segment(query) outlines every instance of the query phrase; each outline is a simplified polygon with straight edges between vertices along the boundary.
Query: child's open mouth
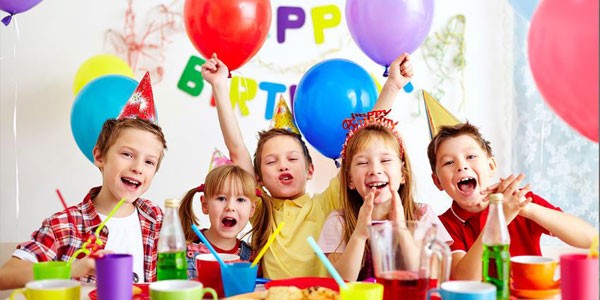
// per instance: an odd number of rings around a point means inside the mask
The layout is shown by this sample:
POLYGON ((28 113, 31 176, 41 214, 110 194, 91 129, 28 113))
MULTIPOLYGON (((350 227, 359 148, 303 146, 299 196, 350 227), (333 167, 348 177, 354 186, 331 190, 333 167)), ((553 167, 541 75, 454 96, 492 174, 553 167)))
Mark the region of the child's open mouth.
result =
POLYGON ((233 218, 225 217, 222 221, 223 226, 229 228, 233 227, 237 224, 237 220, 233 218))
POLYGON ((477 182, 475 178, 471 177, 467 177, 462 179, 457 183, 459 190, 465 193, 469 193, 473 192, 476 186, 477 186, 477 182))
POLYGON ((382 189, 388 186, 388 182, 373 182, 366 185, 370 188, 382 189))
POLYGON ((137 188, 142 184, 140 182, 129 178, 123 177, 121 179, 124 184, 130 186, 137 188))
POLYGON ((280 175, 279 178, 280 181, 286 183, 290 182, 293 178, 294 177, 290 174, 288 173, 284 173, 280 175))

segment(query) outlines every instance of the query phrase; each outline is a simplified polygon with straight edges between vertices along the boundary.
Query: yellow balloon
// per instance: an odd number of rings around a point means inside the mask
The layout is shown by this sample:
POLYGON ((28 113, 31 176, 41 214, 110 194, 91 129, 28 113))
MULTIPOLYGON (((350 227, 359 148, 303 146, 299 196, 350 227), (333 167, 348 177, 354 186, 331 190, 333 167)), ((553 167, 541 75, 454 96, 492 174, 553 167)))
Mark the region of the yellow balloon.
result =
POLYGON ((85 61, 79 68, 74 79, 73 89, 74 95, 77 95, 80 90, 88 83, 93 80, 104 75, 114 75, 112 74, 122 75, 134 78, 133 72, 127 63, 117 56, 109 54, 100 54, 92 57, 85 61))

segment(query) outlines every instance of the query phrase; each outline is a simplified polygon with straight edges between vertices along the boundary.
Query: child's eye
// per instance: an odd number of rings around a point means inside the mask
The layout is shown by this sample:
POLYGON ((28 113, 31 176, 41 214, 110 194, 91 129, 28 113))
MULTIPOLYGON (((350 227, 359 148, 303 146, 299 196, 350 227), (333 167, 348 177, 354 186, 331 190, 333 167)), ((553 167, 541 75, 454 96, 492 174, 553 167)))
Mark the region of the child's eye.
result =
POLYGON ((382 159, 381 162, 383 163, 387 163, 392 161, 392 159, 382 159))
POLYGON ((355 164, 357 165, 362 166, 369 164, 367 162, 363 161, 359 161, 355 164))
POLYGON ((238 202, 242 203, 247 201, 247 199, 242 197, 238 197, 240 198, 237 198, 237 202, 238 202))
POLYGON ((443 163, 443 166, 447 166, 453 164, 453 161, 447 161, 443 163))
POLYGON ((216 200, 221 202, 226 201, 226 198, 223 196, 219 196, 215 198, 217 199, 216 200))
POLYGON ((147 164, 151 166, 155 166, 157 164, 155 162, 151 160, 147 160, 146 163, 147 164))
POLYGON ((126 157, 133 157, 133 154, 129 152, 123 152, 122 155, 126 157))
POLYGON ((271 165, 275 163, 275 161, 268 161, 264 163, 267 165, 271 165))
POLYGON ((468 154, 467 159, 473 159, 477 157, 476 155, 469 155, 468 154))

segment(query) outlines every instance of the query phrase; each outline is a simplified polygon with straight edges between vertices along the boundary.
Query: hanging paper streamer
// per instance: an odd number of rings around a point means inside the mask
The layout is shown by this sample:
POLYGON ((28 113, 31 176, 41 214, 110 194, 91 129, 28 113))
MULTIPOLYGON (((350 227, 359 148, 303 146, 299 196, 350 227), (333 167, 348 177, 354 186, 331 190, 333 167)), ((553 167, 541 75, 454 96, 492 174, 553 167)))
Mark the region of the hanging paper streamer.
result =
POLYGON ((181 32, 183 27, 181 23, 182 15, 180 8, 176 7, 178 1, 174 1, 168 5, 161 4, 153 7, 146 13, 146 17, 141 20, 140 15, 135 12, 133 8, 134 0, 128 0, 128 4, 126 12, 122 31, 112 29, 108 29, 105 35, 106 40, 112 49, 107 52, 116 52, 119 57, 125 57, 128 64, 132 69, 134 73, 141 72, 150 72, 152 77, 156 83, 161 82, 164 75, 164 64, 167 47, 173 42, 168 38, 176 33, 181 32), (139 22, 143 22, 140 26, 139 22))

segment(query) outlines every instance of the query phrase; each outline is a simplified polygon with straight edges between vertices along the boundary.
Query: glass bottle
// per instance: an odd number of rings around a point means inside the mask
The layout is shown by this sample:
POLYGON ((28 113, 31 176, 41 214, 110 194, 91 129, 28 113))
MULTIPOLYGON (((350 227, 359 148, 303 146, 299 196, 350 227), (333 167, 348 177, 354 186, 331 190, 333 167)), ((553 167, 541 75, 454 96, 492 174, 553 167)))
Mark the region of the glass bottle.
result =
POLYGON ((178 214, 179 200, 175 199, 167 199, 165 202, 165 211, 161 230, 159 235, 158 246, 157 280, 178 279, 187 279, 186 241, 180 220, 178 214))
POLYGON ((489 194, 489 212, 483 232, 482 238, 483 250, 482 260, 483 272, 483 281, 491 283, 495 285, 497 289, 496 300, 508 300, 510 295, 509 285, 510 275, 510 255, 509 251, 510 239, 505 217, 503 211, 503 194, 499 193, 489 194))

